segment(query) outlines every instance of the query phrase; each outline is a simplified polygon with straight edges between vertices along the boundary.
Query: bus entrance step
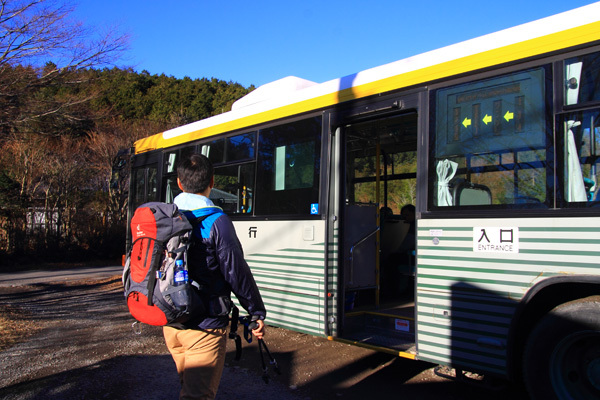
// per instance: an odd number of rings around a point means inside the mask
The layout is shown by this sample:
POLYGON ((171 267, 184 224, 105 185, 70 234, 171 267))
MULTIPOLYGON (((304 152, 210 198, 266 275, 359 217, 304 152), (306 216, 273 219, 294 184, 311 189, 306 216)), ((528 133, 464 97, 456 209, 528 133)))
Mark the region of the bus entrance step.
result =
POLYGON ((362 344, 406 352, 415 346, 414 338, 407 335, 402 336, 394 333, 366 328, 360 331, 356 331, 352 332, 347 335, 344 335, 344 339, 358 342, 362 344))
POLYGON ((413 319, 401 317, 395 315, 371 312, 361 312, 350 315, 346 315, 344 326, 344 331, 351 335, 355 332, 363 332, 368 330, 371 333, 378 332, 390 337, 396 337, 403 340, 414 341, 415 328, 413 319))
POLYGON ((363 319, 362 324, 368 327, 397 333, 403 335, 409 334, 410 335, 414 335, 415 331, 414 322, 414 318, 408 318, 395 315, 372 312, 365 312, 363 315, 363 319))

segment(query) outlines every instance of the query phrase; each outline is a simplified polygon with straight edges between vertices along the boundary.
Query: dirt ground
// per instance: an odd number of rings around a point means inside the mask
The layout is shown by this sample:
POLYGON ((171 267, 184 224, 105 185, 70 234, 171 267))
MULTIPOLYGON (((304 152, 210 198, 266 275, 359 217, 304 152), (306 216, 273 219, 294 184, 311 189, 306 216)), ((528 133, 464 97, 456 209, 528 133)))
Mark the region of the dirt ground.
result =
MULTIPOLYGON (((163 342, 161 328, 144 325, 140 334, 136 334, 132 328, 133 321, 124 304, 120 276, 107 279, 38 284, 29 286, 0 287, 0 384, 0 399, 177 399, 179 383, 173 362, 163 342)), ((433 372, 432 365, 404 359, 320 338, 269 326, 265 340, 278 364, 281 374, 277 374, 272 365, 267 364, 266 384, 256 341, 250 344, 243 341, 242 359, 236 362, 234 341, 229 339, 226 366, 217 399, 271 399, 290 400, 359 399, 393 394, 404 399, 478 399, 484 396, 490 400, 510 397, 514 400, 526 398, 518 391, 509 387, 494 391, 438 377, 433 372)))

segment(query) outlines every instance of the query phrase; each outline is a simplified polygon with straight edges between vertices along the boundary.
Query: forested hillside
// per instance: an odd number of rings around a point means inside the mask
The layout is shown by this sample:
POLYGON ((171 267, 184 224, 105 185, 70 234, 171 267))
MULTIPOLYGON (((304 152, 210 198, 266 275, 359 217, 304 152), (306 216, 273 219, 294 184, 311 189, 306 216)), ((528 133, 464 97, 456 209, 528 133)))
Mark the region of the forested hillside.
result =
POLYGON ((126 173, 111 180, 112 165, 119 150, 129 148, 136 139, 230 110, 232 103, 253 89, 214 78, 183 79, 114 67, 114 62, 127 48, 126 37, 114 32, 106 36, 88 36, 65 23, 71 10, 52 0, 32 1, 0 0, 0 145, 3 150, 0 154, 0 266, 42 259, 52 261, 83 259, 102 256, 115 257, 124 252, 124 243, 128 177, 126 173))

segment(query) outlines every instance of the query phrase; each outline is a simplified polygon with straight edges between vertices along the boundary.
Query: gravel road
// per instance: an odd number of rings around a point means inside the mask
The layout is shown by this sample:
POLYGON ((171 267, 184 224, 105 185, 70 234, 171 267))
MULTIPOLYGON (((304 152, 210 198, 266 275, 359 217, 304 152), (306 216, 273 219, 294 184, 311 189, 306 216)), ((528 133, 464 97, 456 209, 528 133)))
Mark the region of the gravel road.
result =
MULTIPOLYGON (((50 399, 178 399, 179 384, 174 364, 163 341, 161 328, 144 325, 141 334, 135 334, 131 326, 133 321, 124 304, 120 277, 78 281, 64 280, 51 283, 0 285, 0 305, 11 305, 24 309, 26 322, 35 327, 18 343, 0 352, 0 398, 9 400, 50 399)), ((397 358, 393 356, 269 326, 265 340, 283 372, 279 376, 270 368, 268 385, 263 381, 261 363, 256 343, 245 343, 241 361, 234 361, 235 344, 228 339, 227 363, 216 400, 233 399, 247 400, 264 399, 291 400, 363 399, 375 396, 422 400, 435 399, 524 399, 521 394, 509 389, 494 392, 437 377, 429 364, 397 358)))

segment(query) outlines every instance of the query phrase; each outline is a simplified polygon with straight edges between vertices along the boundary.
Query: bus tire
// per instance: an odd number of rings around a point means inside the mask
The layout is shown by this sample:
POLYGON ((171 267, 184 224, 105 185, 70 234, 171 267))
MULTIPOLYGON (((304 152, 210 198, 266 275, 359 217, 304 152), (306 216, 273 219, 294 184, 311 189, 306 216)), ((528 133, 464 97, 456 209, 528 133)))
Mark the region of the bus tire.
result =
POLYGON ((583 399, 600 398, 600 295, 566 303, 556 307, 542 318, 528 337, 523 357, 523 378, 528 391, 533 399, 583 399))

